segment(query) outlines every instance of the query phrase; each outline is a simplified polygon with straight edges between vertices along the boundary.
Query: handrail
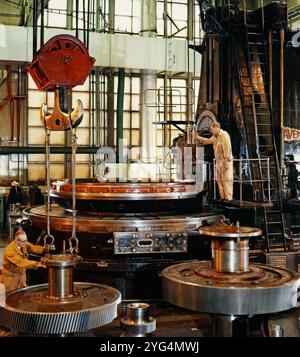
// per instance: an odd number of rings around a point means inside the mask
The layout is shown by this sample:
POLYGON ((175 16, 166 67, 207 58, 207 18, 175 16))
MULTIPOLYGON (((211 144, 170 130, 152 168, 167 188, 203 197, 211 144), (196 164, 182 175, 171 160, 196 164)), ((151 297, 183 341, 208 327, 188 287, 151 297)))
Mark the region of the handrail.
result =
MULTIPOLYGON (((241 206, 243 203, 243 185, 247 183, 249 184, 258 183, 267 183, 268 187, 267 192, 268 190, 268 203, 272 204, 271 203, 271 187, 270 164, 270 158, 265 158, 261 159, 257 158, 252 159, 233 159, 233 162, 237 162, 239 167, 239 178, 232 178, 234 179, 226 182, 238 183, 240 192, 239 199, 241 206), (261 168, 264 162, 266 163, 266 167, 262 167, 268 171, 266 173, 266 178, 256 179, 243 179, 243 163, 248 163, 250 164, 254 162, 258 162, 261 168)), ((217 188, 216 190, 217 181, 224 181, 224 179, 217 177, 216 167, 218 161, 226 161, 223 159, 214 159, 213 165, 214 165, 213 171, 215 176, 213 177, 214 183, 214 200, 216 200, 216 196, 217 188)), ((253 200, 254 203, 258 201, 253 200)))

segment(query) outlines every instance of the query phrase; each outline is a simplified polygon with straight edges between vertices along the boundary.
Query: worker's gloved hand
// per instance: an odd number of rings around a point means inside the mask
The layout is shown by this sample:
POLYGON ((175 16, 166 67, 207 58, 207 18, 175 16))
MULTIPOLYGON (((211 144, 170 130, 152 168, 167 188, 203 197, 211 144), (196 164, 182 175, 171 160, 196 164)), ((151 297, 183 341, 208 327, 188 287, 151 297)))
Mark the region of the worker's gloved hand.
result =
POLYGON ((37 264, 37 268, 42 268, 46 269, 47 267, 43 264, 40 262, 37 264))

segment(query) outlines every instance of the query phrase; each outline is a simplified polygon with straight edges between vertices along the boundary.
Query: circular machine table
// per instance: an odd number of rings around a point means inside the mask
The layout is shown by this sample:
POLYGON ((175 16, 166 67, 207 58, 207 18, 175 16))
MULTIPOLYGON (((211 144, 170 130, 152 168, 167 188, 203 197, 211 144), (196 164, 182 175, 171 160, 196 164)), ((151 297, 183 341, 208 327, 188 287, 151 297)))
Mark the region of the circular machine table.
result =
POLYGON ((298 293, 300 282, 300 275, 291 270, 269 266, 261 264, 253 264, 249 266, 249 271, 242 273, 220 273, 215 271, 212 266, 212 262, 206 261, 197 261, 195 262, 185 263, 171 266, 164 269, 162 273, 163 279, 163 295, 166 300, 174 305, 189 309, 208 313, 226 315, 252 315, 273 313, 288 310, 299 306, 298 293))
MULTIPOLYGON (((203 184, 164 183, 161 182, 157 183, 122 183, 110 182, 106 183, 94 181, 77 180, 76 185, 76 198, 77 210, 83 212, 143 212, 156 212, 178 210, 184 211, 188 208, 192 209, 196 209, 195 200, 201 202, 198 197, 204 189, 203 184), (187 206, 190 202, 190 207, 187 206)), ((71 209, 72 205, 72 186, 69 180, 53 182, 50 194, 53 201, 66 209, 71 209)))
MULTIPOLYGON (((214 224, 223 217, 218 211, 211 211, 207 212, 203 211, 202 213, 188 214, 176 214, 178 215, 162 214, 158 215, 152 214, 109 214, 95 215, 78 213, 76 221, 77 225, 77 232, 111 233, 118 232, 134 232, 139 230, 150 231, 148 230, 161 231, 196 231, 205 221, 209 224, 214 224)), ((51 212, 51 229, 66 232, 72 231, 72 215, 60 206, 53 204, 51 212)), ((30 219, 35 227, 41 229, 46 229, 46 206, 36 206, 23 210, 24 216, 30 219)))

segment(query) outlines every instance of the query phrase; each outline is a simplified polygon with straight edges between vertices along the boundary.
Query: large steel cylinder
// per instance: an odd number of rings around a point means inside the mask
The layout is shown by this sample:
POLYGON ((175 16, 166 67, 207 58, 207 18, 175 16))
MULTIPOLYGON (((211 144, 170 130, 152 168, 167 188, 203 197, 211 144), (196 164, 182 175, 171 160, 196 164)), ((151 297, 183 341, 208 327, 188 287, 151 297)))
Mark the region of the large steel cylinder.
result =
POLYGON ((55 255, 48 258, 43 258, 43 263, 47 266, 48 270, 48 298, 53 300, 57 300, 68 299, 74 296, 73 277, 73 269, 76 262, 70 255, 64 254, 59 255, 55 255))
POLYGON ((212 239, 212 245, 213 267, 217 272, 224 273, 234 273, 249 272, 249 239, 232 239, 212 239))

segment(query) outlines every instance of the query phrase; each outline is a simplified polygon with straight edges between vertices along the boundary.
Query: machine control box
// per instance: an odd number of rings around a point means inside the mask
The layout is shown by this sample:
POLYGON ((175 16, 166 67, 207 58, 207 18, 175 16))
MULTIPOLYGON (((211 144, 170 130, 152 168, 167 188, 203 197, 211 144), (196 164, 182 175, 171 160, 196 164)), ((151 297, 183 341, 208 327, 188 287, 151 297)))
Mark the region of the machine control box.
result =
POLYGON ((172 253, 183 253, 187 252, 187 241, 188 235, 184 232, 137 232, 133 233, 129 232, 119 232, 114 234, 114 253, 119 255, 120 254, 139 254, 172 253))

